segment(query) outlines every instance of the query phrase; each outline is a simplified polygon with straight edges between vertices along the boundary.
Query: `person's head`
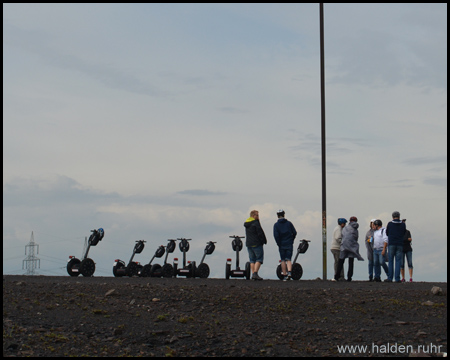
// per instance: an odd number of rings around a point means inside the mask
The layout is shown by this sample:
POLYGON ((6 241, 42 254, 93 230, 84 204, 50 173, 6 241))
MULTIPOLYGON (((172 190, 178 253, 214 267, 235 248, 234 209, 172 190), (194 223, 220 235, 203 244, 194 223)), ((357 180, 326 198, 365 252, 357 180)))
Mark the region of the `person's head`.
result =
POLYGON ((257 210, 252 210, 250 213, 250 217, 254 218, 255 219, 259 219, 259 211, 257 210))
POLYGON ((405 223, 406 223, 406 219, 402 219, 402 222, 405 223))
POLYGON ((285 211, 283 209, 279 209, 277 212, 278 219, 279 218, 284 218, 285 215, 285 211))
POLYGON ((370 226, 370 229, 374 229, 375 227, 374 223, 376 219, 372 219, 369 226, 370 226))
POLYGON ((382 221, 378 219, 376 219, 376 221, 375 219, 373 223, 374 225, 376 230, 380 229, 382 226, 382 221))
POLYGON ((351 216, 349 220, 351 221, 349 222, 357 222, 358 221, 357 217, 353 216, 352 217, 351 216))
POLYGON ((394 211, 392 214, 392 218, 395 219, 399 219, 400 217, 400 213, 398 211, 394 211))
POLYGON ((340 225, 342 227, 344 227, 347 222, 348 221, 344 218, 339 218, 337 221, 339 226, 340 225))

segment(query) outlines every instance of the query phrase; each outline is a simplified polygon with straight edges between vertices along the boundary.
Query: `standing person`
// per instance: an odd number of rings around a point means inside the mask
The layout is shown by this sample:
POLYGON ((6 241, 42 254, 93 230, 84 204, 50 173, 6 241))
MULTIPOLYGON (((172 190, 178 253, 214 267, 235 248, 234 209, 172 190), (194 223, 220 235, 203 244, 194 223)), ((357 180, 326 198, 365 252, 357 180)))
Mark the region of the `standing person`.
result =
POLYGON ((374 270, 375 276, 374 280, 377 282, 381 282, 381 268, 382 266, 387 276, 388 274, 388 268, 385 262, 385 257, 382 253, 385 248, 385 243, 387 247, 388 239, 386 232, 386 228, 382 227, 382 220, 376 219, 373 223, 374 227, 373 238, 373 246, 374 270))
MULTIPOLYGON (((330 251, 332 252, 334 259, 334 273, 336 274, 337 269, 339 260, 340 252, 340 248, 342 241, 342 230, 345 226, 347 222, 348 221, 344 218, 339 218, 337 221, 338 225, 334 230, 333 235, 333 239, 330 247, 330 251)), ((338 280, 345 280, 344 275, 344 268, 342 265, 342 268, 338 278, 338 280)))
POLYGON ((246 232, 246 245, 248 250, 251 270, 253 280, 263 280, 258 274, 260 267, 263 263, 264 255, 263 245, 267 244, 266 236, 261 226, 259 219, 259 212, 256 210, 252 210, 249 217, 244 224, 246 232))
POLYGON ((293 245, 297 232, 295 228, 292 223, 285 218, 285 211, 281 209, 277 211, 278 221, 274 225, 273 231, 274 237, 279 249, 283 279, 284 282, 291 279, 292 262, 291 262, 293 251, 293 245))
POLYGON ((388 237, 388 246, 389 267, 388 265, 389 270, 388 279, 384 280, 387 282, 392 282, 395 275, 395 282, 400 282, 400 268, 403 251, 403 240, 405 235, 406 229, 406 224, 400 220, 400 213, 397 211, 393 211, 392 216, 393 220, 388 223, 386 229, 386 233, 388 237))
POLYGON ((352 216, 349 220, 349 224, 343 228, 342 233, 342 238, 341 249, 337 272, 335 274, 335 280, 337 281, 341 270, 344 264, 345 259, 348 258, 349 260, 349 266, 347 276, 347 281, 352 281, 354 262, 355 257, 360 261, 365 261, 359 253, 359 249, 358 238, 359 234, 358 231, 359 224, 356 222, 358 221, 356 217, 352 216))
POLYGON ((374 254, 373 245, 373 240, 374 226, 373 222, 377 219, 372 219, 369 225, 369 229, 366 234, 365 239, 365 243, 367 251, 368 265, 369 281, 373 281, 373 273, 374 269, 373 252, 374 254))
MULTIPOLYGON (((410 276, 410 280, 408 281, 412 282, 413 265, 412 264, 412 251, 411 242, 412 240, 410 231, 407 228, 406 230, 403 243, 403 252, 401 264, 401 270, 400 268, 402 278, 401 282, 405 282, 405 256, 408 263, 408 267, 410 276)), ((405 223, 407 219, 402 219, 402 222, 405 223)))

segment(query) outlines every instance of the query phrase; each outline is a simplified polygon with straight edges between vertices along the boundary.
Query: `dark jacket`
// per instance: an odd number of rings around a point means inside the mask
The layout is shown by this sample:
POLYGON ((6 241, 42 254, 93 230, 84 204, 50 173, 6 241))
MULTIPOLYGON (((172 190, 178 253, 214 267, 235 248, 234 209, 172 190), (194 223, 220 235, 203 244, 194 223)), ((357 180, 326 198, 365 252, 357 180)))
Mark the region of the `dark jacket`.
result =
POLYGON ((290 249, 293 245, 297 232, 295 228, 291 222, 284 218, 279 218, 277 222, 274 225, 273 232, 275 240, 280 249, 290 249))
POLYGON ((249 247, 261 246, 262 245, 267 244, 266 236, 260 224, 259 220, 255 219, 251 217, 244 222, 244 226, 246 231, 246 246, 249 247))
POLYGON ((404 253, 411 251, 412 253, 411 241, 407 240, 410 238, 411 238, 411 234, 409 230, 406 230, 404 238, 403 247, 403 252, 406 252, 404 253))
POLYGON ((406 228, 406 224, 404 223, 399 219, 395 219, 393 220, 387 224, 386 230, 386 234, 388 237, 388 245, 390 245, 403 246, 404 234, 405 236, 406 228))

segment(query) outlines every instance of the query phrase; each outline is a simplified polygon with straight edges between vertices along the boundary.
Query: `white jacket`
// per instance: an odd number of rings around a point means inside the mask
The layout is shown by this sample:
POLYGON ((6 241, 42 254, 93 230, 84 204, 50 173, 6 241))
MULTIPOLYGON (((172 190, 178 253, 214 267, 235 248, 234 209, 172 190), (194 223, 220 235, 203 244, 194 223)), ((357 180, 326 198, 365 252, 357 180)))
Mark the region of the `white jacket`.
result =
POLYGON ((384 243, 388 243, 388 238, 386 234, 386 229, 383 227, 378 230, 375 230, 374 233, 373 238, 374 236, 374 241, 373 246, 375 250, 382 250, 384 246, 384 243))
POLYGON ((330 249, 333 250, 340 250, 340 248, 342 241, 342 228, 339 224, 334 230, 333 235, 333 239, 331 243, 330 249))

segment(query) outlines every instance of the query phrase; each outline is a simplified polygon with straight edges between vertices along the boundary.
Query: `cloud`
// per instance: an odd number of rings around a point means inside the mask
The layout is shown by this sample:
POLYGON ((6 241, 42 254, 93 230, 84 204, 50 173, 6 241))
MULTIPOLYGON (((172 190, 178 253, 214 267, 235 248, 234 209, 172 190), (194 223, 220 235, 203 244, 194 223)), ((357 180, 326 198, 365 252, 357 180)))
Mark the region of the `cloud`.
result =
POLYGON ((440 156, 436 156, 416 157, 407 159, 403 161, 404 164, 409 165, 415 166, 424 165, 437 164, 446 165, 447 161, 447 157, 446 155, 442 155, 440 156))
POLYGON ((447 178, 428 178, 423 180, 423 183, 427 185, 431 185, 441 187, 446 189, 447 187, 447 178))
POLYGON ((225 195, 228 193, 219 191, 213 192, 214 191, 204 190, 194 189, 192 190, 186 190, 177 192, 177 194, 183 195, 198 196, 214 196, 218 195, 220 196, 225 195))
POLYGON ((246 113, 249 111, 242 109, 229 106, 226 107, 222 107, 218 108, 219 111, 228 114, 239 114, 246 113))
POLYGON ((158 97, 163 97, 172 94, 154 85, 142 80, 132 73, 121 68, 104 62, 89 60, 80 56, 66 52, 59 47, 52 45, 52 40, 49 34, 42 31, 35 31, 22 29, 12 25, 6 24, 4 29, 6 42, 11 45, 26 51, 37 55, 43 60, 46 65, 61 68, 66 70, 79 72, 109 88, 117 89, 129 92, 158 97))
MULTIPOLYGON (((347 156, 356 152, 361 148, 367 147, 367 141, 359 138, 345 137, 326 137, 326 144, 327 170, 336 174, 350 174, 355 170, 348 166, 348 161, 344 162, 339 160, 344 156, 347 156)), ((311 133, 303 135, 299 135, 295 141, 299 144, 287 147, 296 159, 305 160, 312 166, 316 167, 321 165, 321 137, 311 133)))
MULTIPOLYGON (((358 84, 374 87, 378 87, 386 85, 393 86, 403 83, 416 87, 433 87, 446 88, 446 73, 442 74, 441 70, 446 68, 446 48, 437 44, 446 42, 446 29, 441 25, 447 23, 443 17, 447 10, 441 4, 433 6, 418 4, 392 12, 388 21, 380 22, 381 17, 385 18, 386 7, 380 4, 364 4, 358 5, 358 17, 351 16, 355 11, 355 5, 331 4, 327 7, 333 12, 333 16, 325 19, 328 39, 326 52, 327 56, 327 66, 331 71, 327 71, 328 83, 342 83, 350 85, 358 84), (436 23, 432 26, 423 23, 423 18, 430 19, 435 19, 436 23), (360 30, 346 35, 351 26, 357 26, 360 30), (405 34, 414 34, 414 36, 405 36, 405 34)), ((389 3, 388 7, 393 9, 397 6, 389 3)))

